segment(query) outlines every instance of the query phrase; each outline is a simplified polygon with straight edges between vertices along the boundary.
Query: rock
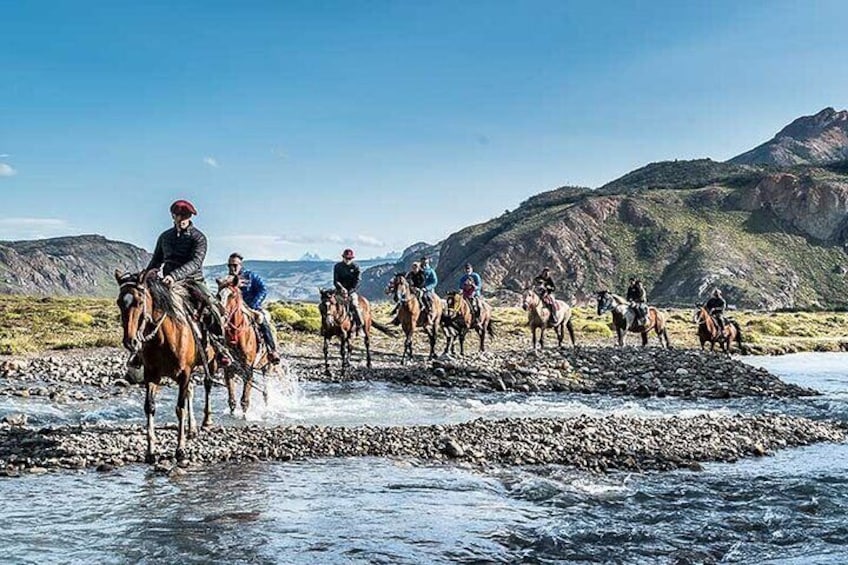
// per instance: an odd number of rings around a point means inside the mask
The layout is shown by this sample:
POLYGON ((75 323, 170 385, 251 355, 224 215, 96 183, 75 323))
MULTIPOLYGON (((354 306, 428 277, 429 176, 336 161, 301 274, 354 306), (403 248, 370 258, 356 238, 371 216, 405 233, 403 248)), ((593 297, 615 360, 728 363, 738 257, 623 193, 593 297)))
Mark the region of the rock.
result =
POLYGON ((2 422, 8 424, 12 426, 26 426, 28 421, 28 415, 21 413, 17 414, 11 414, 3 417, 2 422))
POLYGON ((463 448, 455 439, 451 438, 447 438, 442 448, 442 452, 450 457, 455 458, 459 458, 464 456, 465 452, 463 448))
POLYGON ((684 376, 689 375, 689 371, 686 369, 681 367, 681 368, 676 369, 675 374, 676 375, 680 376, 684 376))

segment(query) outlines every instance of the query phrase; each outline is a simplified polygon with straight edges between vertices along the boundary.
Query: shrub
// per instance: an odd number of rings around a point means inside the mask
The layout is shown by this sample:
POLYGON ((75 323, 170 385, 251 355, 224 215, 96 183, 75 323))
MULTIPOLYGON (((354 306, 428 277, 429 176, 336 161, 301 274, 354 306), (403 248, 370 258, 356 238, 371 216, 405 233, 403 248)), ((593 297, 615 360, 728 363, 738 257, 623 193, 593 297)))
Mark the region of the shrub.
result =
POLYGON ((608 338, 613 336, 614 334, 612 330, 606 323, 598 321, 584 321, 579 327, 579 332, 582 333, 608 338))
POLYGON ((84 312, 78 312, 64 311, 60 317, 60 322, 63 324, 79 327, 88 327, 93 325, 94 319, 91 314, 84 312))
POLYGON ((316 333, 320 330, 321 322, 320 317, 305 317, 307 318, 302 318, 291 325, 294 330, 307 332, 316 333))
POLYGON ((29 352, 36 351, 37 349, 35 341, 31 335, 25 334, 11 337, 0 337, 0 355, 18 355, 29 352))
POLYGON ((786 332, 783 327, 772 321, 759 319, 749 321, 746 325, 747 328, 766 336, 784 336, 786 332))
POLYGON ((302 316, 293 309, 285 306, 275 304, 270 309, 271 318, 276 323, 282 323, 292 325, 301 320, 302 316))

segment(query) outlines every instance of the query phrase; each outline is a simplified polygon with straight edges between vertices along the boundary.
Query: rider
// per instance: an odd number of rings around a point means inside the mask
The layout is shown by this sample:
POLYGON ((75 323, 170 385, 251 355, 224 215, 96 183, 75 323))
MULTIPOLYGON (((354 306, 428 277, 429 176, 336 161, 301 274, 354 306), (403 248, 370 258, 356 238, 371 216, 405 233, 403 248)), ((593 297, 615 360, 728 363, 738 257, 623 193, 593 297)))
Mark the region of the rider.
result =
POLYGON ((348 295, 351 314, 354 319, 354 322, 361 325, 362 319, 359 309, 359 305, 357 289, 361 281, 361 271, 358 265, 353 261, 355 256, 352 249, 345 249, 342 254, 342 261, 335 264, 334 268, 333 277, 334 287, 348 295))
POLYGON ((556 310, 557 306, 554 294, 556 290, 556 285, 551 276, 549 267, 544 266, 540 274, 533 279, 534 286, 540 294, 543 302, 548 308, 552 316, 556 316, 556 310))
POLYGON ((473 315, 475 319, 479 318, 480 308, 480 299, 482 292, 482 280, 480 275, 473 270, 473 266, 468 262, 465 266, 465 274, 459 279, 459 287, 463 295, 469 302, 471 306, 473 315))
POLYGON ((191 298, 209 315, 203 318, 206 331, 222 365, 227 366, 232 362, 223 340, 223 321, 221 307, 207 287, 203 278, 202 267, 207 249, 207 241, 205 235, 191 222, 191 217, 198 214, 196 208, 188 200, 178 200, 172 203, 170 210, 174 226, 160 234, 152 257, 145 271, 161 270, 162 281, 167 287, 177 282, 184 282, 189 289, 191 298))
POLYGON ((276 344, 271 329, 267 312, 263 308, 263 303, 267 295, 267 288, 265 282, 257 273, 243 268, 243 256, 234 251, 228 258, 228 270, 230 275, 238 277, 238 283, 243 299, 247 306, 257 314, 256 318, 259 324, 261 333, 268 350, 268 360, 273 364, 280 363, 280 357, 276 350, 276 344))
POLYGON ((425 256, 421 256, 420 262, 424 276, 424 283, 422 295, 422 301, 427 309, 432 313, 432 295, 438 283, 438 278, 435 270, 430 265, 429 257, 425 256))
POLYGON ((719 326, 719 333, 720 339, 724 337, 725 322, 724 317, 724 311, 727 306, 725 299, 724 299, 720 290, 717 287, 713 292, 711 297, 705 305, 706 310, 713 318, 719 326))
POLYGON ((641 281, 631 277, 627 291, 626 298, 630 303, 630 307, 636 312, 636 326, 644 326, 647 322, 647 299, 646 290, 641 281))

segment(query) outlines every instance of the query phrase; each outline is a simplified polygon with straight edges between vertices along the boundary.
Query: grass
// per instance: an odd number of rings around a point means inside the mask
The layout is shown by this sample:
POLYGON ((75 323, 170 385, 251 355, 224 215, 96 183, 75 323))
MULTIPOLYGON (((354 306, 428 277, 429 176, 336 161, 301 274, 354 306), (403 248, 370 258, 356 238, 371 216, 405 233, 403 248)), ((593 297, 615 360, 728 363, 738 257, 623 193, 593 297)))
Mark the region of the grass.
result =
MULTIPOLYGON (((39 298, 2 295, 0 299, 0 355, 18 355, 43 351, 108 346, 120 346, 121 332, 118 309, 112 300, 91 298, 39 298)), ((841 350, 848 341, 848 312, 772 312, 738 311, 731 313, 742 329, 744 341, 751 344, 753 352, 774 353, 810 350, 820 351, 841 350)), ((293 302, 274 302, 268 305, 281 342, 303 345, 317 344, 320 321, 317 305, 293 302)), ((495 307, 493 317, 498 338, 492 345, 495 349, 516 347, 529 342, 526 313, 517 307, 495 307)), ((611 315, 597 316, 593 308, 577 306, 574 310, 574 323, 578 344, 612 344, 614 333, 610 327, 611 315)), ((671 342, 675 347, 698 348, 691 309, 665 309, 671 342)), ((386 302, 373 305, 375 319, 387 323, 392 305, 386 302)), ((392 348, 401 342, 399 338, 389 338, 375 333, 375 347, 392 348)), ((638 343, 638 336, 631 334, 628 339, 630 344, 638 343)), ((416 338, 419 348, 423 346, 423 338, 416 338)))

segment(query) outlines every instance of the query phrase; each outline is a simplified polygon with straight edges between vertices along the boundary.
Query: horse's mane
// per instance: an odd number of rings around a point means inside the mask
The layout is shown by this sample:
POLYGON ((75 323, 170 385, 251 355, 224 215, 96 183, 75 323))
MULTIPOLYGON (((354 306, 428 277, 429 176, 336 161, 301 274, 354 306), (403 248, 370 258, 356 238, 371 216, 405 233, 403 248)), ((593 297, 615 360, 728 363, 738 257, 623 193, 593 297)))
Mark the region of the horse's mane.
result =
POLYGON ((182 321, 187 320, 186 305, 189 296, 189 291, 187 285, 183 283, 176 283, 169 287, 164 284, 160 279, 150 279, 147 283, 147 287, 151 294, 154 307, 159 309, 167 315, 182 321))
POLYGON ((608 293, 613 299, 616 303, 621 304, 627 304, 628 302, 625 298, 621 296, 614 293, 608 292, 608 293))

